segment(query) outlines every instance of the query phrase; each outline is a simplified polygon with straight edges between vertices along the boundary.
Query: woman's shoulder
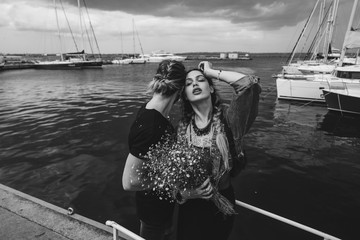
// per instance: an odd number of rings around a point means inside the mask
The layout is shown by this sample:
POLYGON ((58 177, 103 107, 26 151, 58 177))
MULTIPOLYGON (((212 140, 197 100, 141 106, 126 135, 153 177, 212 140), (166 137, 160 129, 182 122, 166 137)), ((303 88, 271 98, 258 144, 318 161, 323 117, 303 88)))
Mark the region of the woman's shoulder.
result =
POLYGON ((147 109, 146 107, 142 107, 139 111, 136 118, 136 121, 140 121, 145 123, 147 125, 151 125, 151 126, 155 124, 155 125, 159 124, 163 125, 168 123, 168 121, 161 113, 154 109, 147 109))

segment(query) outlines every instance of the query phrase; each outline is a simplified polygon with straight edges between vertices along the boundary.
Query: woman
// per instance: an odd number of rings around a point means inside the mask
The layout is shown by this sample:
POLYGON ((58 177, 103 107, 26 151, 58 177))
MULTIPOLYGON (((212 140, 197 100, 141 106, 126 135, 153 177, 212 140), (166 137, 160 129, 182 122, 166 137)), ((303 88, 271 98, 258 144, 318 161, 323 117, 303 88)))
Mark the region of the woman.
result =
POLYGON ((214 189, 228 199, 230 203, 235 204, 235 199, 230 177, 236 175, 243 166, 244 156, 242 146, 243 136, 249 129, 257 115, 259 96, 261 89, 256 77, 245 75, 238 72, 215 70, 209 62, 201 62, 198 69, 191 70, 187 73, 184 90, 182 96, 184 114, 178 130, 178 138, 183 139, 193 146, 198 148, 207 149, 206 159, 211 167, 211 176, 200 188, 186 192, 177 193, 177 199, 180 203, 178 217, 178 240, 205 239, 227 239, 231 231, 235 215, 222 214, 212 201, 207 201, 212 197, 214 189), (216 93, 212 79, 216 79, 228 83, 234 88, 236 93, 229 107, 220 103, 216 93))
POLYGON ((130 153, 127 158, 124 169, 122 181, 124 189, 130 191, 136 191, 136 199, 137 213, 140 220, 140 235, 148 240, 159 240, 163 239, 171 224, 173 213, 174 204, 167 201, 161 201, 156 195, 151 193, 149 184, 145 184, 139 179, 144 161, 144 157, 151 146, 162 140, 166 136, 170 136, 176 132, 167 117, 173 105, 179 98, 179 92, 183 89, 185 80, 186 72, 182 63, 175 61, 165 60, 159 64, 156 74, 149 85, 149 92, 153 94, 151 100, 142 106, 138 112, 136 119, 131 127, 128 140, 130 153))

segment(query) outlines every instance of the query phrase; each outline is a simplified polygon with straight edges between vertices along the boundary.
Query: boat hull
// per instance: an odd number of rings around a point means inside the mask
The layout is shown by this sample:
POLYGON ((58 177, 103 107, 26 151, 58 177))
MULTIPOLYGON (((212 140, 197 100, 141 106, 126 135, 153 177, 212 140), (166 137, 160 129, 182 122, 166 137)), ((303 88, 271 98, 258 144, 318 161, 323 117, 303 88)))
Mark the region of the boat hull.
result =
POLYGON ((145 64, 147 61, 147 59, 143 58, 136 58, 132 59, 129 63, 130 64, 145 64))
POLYGON ((35 64, 34 67, 37 69, 56 70, 64 70, 79 69, 98 68, 102 68, 103 62, 101 61, 81 61, 77 62, 65 61, 51 61, 49 62, 40 62, 35 64))
POLYGON ((325 103, 325 100, 323 94, 322 89, 329 89, 329 84, 325 81, 314 81, 310 79, 305 78, 301 79, 295 79, 277 78, 276 80, 277 94, 277 98, 287 100, 320 102, 325 103))
POLYGON ((330 74, 334 71, 335 67, 335 65, 333 64, 321 64, 313 66, 309 65, 303 65, 298 67, 298 70, 303 74, 330 74))
POLYGON ((350 91, 360 91, 360 80, 356 79, 348 79, 338 78, 330 74, 316 74, 314 75, 297 75, 297 78, 286 77, 279 77, 276 79, 277 95, 278 99, 292 100, 303 101, 320 102, 325 103, 325 99, 322 90, 329 90, 329 89, 341 91, 345 91, 345 89, 350 89, 350 91))
POLYGON ((354 94, 350 95, 345 93, 341 93, 336 91, 333 91, 323 90, 323 92, 326 102, 328 110, 333 111, 344 113, 355 114, 360 115, 360 93, 359 91, 357 95, 354 94))
POLYGON ((187 57, 176 56, 162 57, 161 57, 152 56, 148 58, 148 62, 151 63, 159 63, 163 61, 164 60, 175 60, 181 62, 185 61, 187 57))

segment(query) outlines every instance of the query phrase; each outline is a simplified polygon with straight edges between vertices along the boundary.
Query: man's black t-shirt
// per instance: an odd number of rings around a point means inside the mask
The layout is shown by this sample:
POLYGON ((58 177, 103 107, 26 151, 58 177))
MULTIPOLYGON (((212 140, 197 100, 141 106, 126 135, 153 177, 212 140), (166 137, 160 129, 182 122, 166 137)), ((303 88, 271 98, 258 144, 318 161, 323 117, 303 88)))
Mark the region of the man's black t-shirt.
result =
MULTIPOLYGON (((140 109, 134 122, 131 127, 128 140, 130 153, 138 158, 142 159, 152 145, 156 145, 166 133, 173 134, 175 130, 171 124, 161 113, 154 109, 146 109, 144 104, 140 109)), ((156 225, 166 225, 171 224, 171 221, 174 207, 174 203, 164 200, 160 200, 158 196, 149 191, 138 191, 136 194, 136 199, 137 211, 139 219, 149 224, 156 225)))

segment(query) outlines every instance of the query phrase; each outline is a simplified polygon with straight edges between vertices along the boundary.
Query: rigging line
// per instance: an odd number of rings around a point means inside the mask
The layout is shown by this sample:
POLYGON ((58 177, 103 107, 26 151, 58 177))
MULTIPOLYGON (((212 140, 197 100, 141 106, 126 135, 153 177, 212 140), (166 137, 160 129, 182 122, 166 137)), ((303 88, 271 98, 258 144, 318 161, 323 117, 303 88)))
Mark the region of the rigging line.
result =
POLYGON ((338 93, 337 95, 338 103, 340 112, 343 117, 343 112, 340 99, 340 95, 338 93))
MULTIPOLYGON (((314 103, 316 101, 314 100, 312 101, 310 101, 302 105, 300 105, 301 108, 310 104, 314 103)), ((329 91, 331 88, 331 84, 328 79, 329 91)), ((330 94, 330 92, 325 94, 324 95, 324 99, 325 97, 326 96, 329 94, 330 94)), ((340 105, 340 102, 339 103, 340 105)))
MULTIPOLYGON (((85 18, 83 22, 84 26, 85 32, 89 45, 90 50, 92 54, 93 56, 94 54, 93 47, 90 34, 89 35, 87 24, 85 18)), ((85 46, 83 47, 85 48, 85 46)), ((85 49, 83 50, 85 51, 85 49)))
POLYGON ((90 36, 88 30, 86 26, 86 22, 84 20, 84 25, 86 34, 89 44, 90 49, 92 54, 94 55, 93 47, 91 41, 90 36))
MULTIPOLYGON (((354 23, 353 23, 353 27, 357 32, 359 30, 360 20, 360 19, 355 20, 354 18, 354 21, 352 22, 357 22, 358 22, 356 26, 355 25, 354 23)), ((357 10, 355 11, 358 11, 358 5, 356 8, 357 10)), ((359 18, 359 16, 356 17, 359 18)))
MULTIPOLYGON (((319 34, 321 29, 325 23, 325 19, 326 19, 329 13, 330 8, 331 10, 331 5, 330 5, 325 15, 322 20, 322 21, 317 31, 307 52, 305 55, 304 60, 306 60, 310 54, 311 50, 313 50, 313 48, 317 39, 318 39, 319 34)), ((302 49, 300 52, 302 53, 309 38, 313 28, 314 28, 315 24, 313 24, 309 32, 309 34, 306 39, 302 49)))
MULTIPOLYGON (((303 108, 309 105, 315 103, 319 103, 314 100, 312 101, 310 101, 305 103, 298 106, 298 109, 294 109, 295 112, 297 112, 301 110, 303 108)), ((291 104, 291 101, 290 102, 291 104)))
POLYGON ((62 42, 61 33, 59 23, 58 14, 57 9, 56 0, 53 1, 54 5, 56 18, 56 22, 58 30, 58 34, 60 46, 60 58, 62 62, 64 59, 63 51, 62 46, 63 45, 62 42))
POLYGON ((83 2, 88 18, 91 30, 92 30, 92 34, 93 34, 97 49, 99 53, 100 58, 101 56, 101 52, 99 47, 98 42, 96 38, 95 34, 91 21, 88 10, 88 8, 87 8, 85 0, 83 0, 83 2))
POLYGON ((277 90, 275 86, 273 89, 273 90, 270 91, 266 94, 262 96, 261 95, 261 100, 263 100, 264 101, 266 97, 273 93, 277 90))
MULTIPOLYGON (((300 56, 303 55, 306 44, 306 43, 308 40, 310 36, 310 32, 311 34, 313 27, 314 29, 314 23, 311 27, 311 28, 308 35, 307 36, 302 47, 302 49, 301 49, 299 58, 301 59, 300 56)), ((305 59, 307 55, 304 55, 306 56, 302 59, 305 59)))
POLYGON ((143 56, 144 54, 141 42, 139 36, 137 29, 135 25, 135 24, 134 22, 134 27, 138 40, 141 50, 143 56))
MULTIPOLYGON (((305 43, 307 42, 310 36, 310 34, 312 31, 315 25, 315 23, 313 24, 312 25, 308 35, 307 36, 305 43)), ((316 37, 317 37, 321 27, 322 27, 322 24, 321 24, 318 29, 314 37, 313 41, 317 40, 316 39, 316 37)), ((304 43, 303 49, 305 48, 305 44, 304 43)), ((324 20, 325 16, 322 21, 323 24, 324 20)))
MULTIPOLYGON (((318 30, 316 33, 316 34, 310 46, 306 55, 306 57, 308 57, 313 49, 314 45, 315 45, 316 41, 318 38, 322 29, 324 26, 327 20, 324 20, 328 18, 328 15, 332 6, 332 5, 331 3, 326 13, 323 18, 318 30)), ((323 33, 321 33, 321 35, 320 40, 323 36, 323 33)))
POLYGON ((72 37, 72 39, 75 45, 76 51, 79 52, 79 50, 74 36, 69 22, 64 8, 63 5, 62 0, 60 0, 60 4, 62 8, 67 24, 72 37))
POLYGON ((306 28, 307 28, 307 26, 311 18, 312 17, 316 7, 319 1, 320 0, 316 1, 315 5, 305 24, 300 35, 299 36, 299 37, 296 43, 295 44, 290 56, 289 57, 287 61, 289 63, 290 63, 292 59, 297 46, 297 45, 302 37, 306 28))

